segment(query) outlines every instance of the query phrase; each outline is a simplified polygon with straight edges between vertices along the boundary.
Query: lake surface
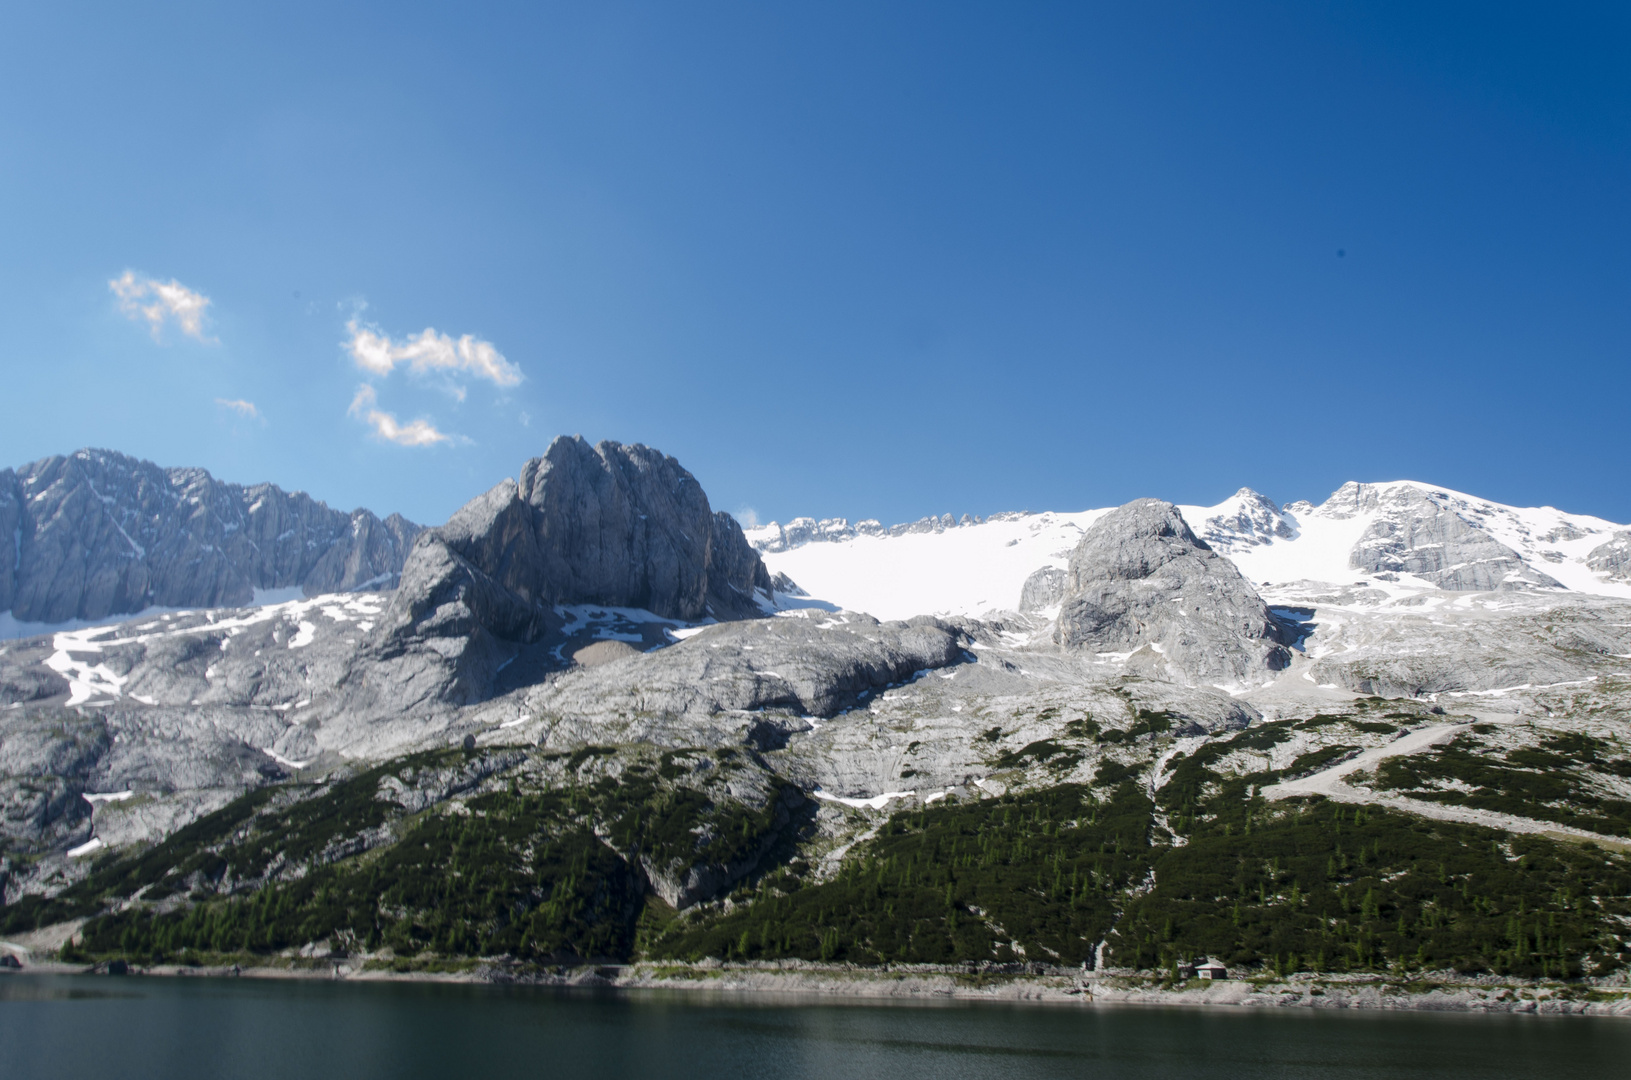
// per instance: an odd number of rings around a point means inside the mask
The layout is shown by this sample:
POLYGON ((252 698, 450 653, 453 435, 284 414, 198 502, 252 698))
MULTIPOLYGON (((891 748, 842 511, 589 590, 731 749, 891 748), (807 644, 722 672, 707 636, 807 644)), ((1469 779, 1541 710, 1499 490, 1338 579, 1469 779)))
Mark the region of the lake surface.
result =
POLYGON ((1173 1078, 1480 1078, 1604 1078, 1631 1074, 1631 1020, 1605 1018, 1400 1014, 1283 1010, 1018 1006, 992 1003, 842 1004, 669 993, 618 993, 455 985, 116 977, 0 976, 0 1077, 115 1078, 416 1077, 709 1078, 765 1077, 875 1080, 1060 1077, 1166 1080, 1173 1078))

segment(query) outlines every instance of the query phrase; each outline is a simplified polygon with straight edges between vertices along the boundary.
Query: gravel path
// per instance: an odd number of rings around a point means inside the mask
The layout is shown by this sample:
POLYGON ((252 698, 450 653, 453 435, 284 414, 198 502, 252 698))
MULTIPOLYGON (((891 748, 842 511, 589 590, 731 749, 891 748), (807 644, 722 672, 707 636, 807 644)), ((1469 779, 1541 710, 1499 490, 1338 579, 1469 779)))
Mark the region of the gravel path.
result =
MULTIPOLYGON (((1307 795, 1321 795, 1334 801, 1378 805, 1428 818, 1482 826, 1512 832, 1538 834, 1566 840, 1590 840, 1607 847, 1631 850, 1631 841, 1545 821, 1486 810, 1442 804, 1381 793, 1345 783, 1345 777, 1373 767, 1388 758, 1421 752, 1447 743, 1470 728, 1471 724, 1445 724, 1422 728, 1307 777, 1275 784, 1263 789, 1264 798, 1274 800, 1307 795)), ((1503 715, 1479 718, 1481 722, 1514 723, 1518 718, 1503 715)))

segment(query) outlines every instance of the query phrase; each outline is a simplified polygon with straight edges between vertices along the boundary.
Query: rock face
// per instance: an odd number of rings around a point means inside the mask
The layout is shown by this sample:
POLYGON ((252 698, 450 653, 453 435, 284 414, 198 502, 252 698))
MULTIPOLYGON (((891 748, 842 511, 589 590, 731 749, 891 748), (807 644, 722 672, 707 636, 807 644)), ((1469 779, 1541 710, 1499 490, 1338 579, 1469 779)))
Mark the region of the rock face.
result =
POLYGON ((306 595, 393 585, 419 527, 396 514, 382 521, 366 509, 343 514, 299 492, 289 493, 267 483, 248 487, 220 482, 203 469, 169 469, 105 450, 84 450, 0 473, 0 608, 21 622, 58 623, 74 619, 95 620, 150 607, 217 607, 250 603, 256 590, 299 586, 306 595))
POLYGON ((1292 523, 1272 500, 1248 487, 1243 487, 1217 508, 1219 512, 1205 518, 1194 530, 1215 550, 1227 552, 1293 538, 1297 533, 1292 523))
POLYGON ((269 741, 272 730, 281 726, 275 717, 219 708, 186 711, 117 706, 88 713, 55 707, 8 714, 0 727, 0 850, 36 852, 83 842, 90 834, 93 806, 83 795, 97 792, 131 793, 120 798, 122 811, 152 811, 155 801, 188 804, 194 813, 208 811, 244 789, 286 776, 271 758, 251 746, 257 740, 269 741))
POLYGON ((1063 599, 1069 576, 1067 571, 1058 567, 1049 566, 1038 569, 1027 578, 1022 588, 1018 609, 1022 613, 1040 612, 1058 606, 1063 599))
MULTIPOLYGON (((1339 489, 1317 511, 1324 517, 1342 518, 1374 511, 1376 515, 1350 553, 1350 567, 1372 573, 1409 573, 1447 591, 1506 591, 1535 588, 1562 588, 1556 580, 1526 564, 1519 554, 1461 515, 1454 499, 1446 493, 1405 485, 1382 486, 1349 482, 1339 489)), ((1470 506, 1465 510, 1476 519, 1477 509, 1470 506)))
POLYGON ((1095 522, 1072 553, 1062 608, 1056 622, 1055 641, 1067 648, 1098 653, 1134 653, 1141 666, 1153 673, 1191 683, 1258 681, 1289 664, 1290 655, 1282 640, 1286 633, 1236 567, 1195 536, 1173 504, 1145 498, 1126 504, 1095 522))
POLYGON ((1608 577, 1612 580, 1631 581, 1631 531, 1616 533, 1613 539, 1591 550, 1587 557, 1587 565, 1593 570, 1608 577))
POLYGON ((725 620, 759 616, 773 586, 762 562, 730 515, 713 512, 699 483, 676 460, 648 447, 561 437, 522 467, 519 481, 506 481, 466 505, 443 527, 425 532, 411 552, 381 631, 376 656, 389 661, 416 655, 435 666, 451 665, 435 697, 462 705, 481 699, 499 667, 515 659, 515 647, 540 642, 564 624, 556 605, 583 604, 642 609, 676 621, 725 620))
POLYGON ((769 590, 769 577, 730 516, 713 514, 701 486, 676 460, 646 446, 603 442, 592 448, 581 438, 556 438, 543 457, 529 461, 522 469, 515 496, 531 509, 537 561, 511 580, 551 603, 570 601, 642 608, 666 617, 695 621, 710 613, 722 619, 757 612, 752 590, 769 590))

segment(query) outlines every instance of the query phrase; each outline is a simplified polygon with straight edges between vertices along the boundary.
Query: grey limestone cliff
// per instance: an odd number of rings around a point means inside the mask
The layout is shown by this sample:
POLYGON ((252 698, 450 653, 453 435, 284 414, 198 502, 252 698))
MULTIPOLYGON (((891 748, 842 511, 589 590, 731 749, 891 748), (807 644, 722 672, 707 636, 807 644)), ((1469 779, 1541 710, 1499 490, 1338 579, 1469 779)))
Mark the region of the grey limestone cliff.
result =
POLYGON ((256 591, 300 587, 306 595, 393 584, 419 527, 396 514, 382 520, 367 510, 339 512, 301 492, 287 493, 271 484, 244 486, 218 481, 203 469, 162 467, 107 450, 83 450, 0 473, 0 611, 10 610, 16 621, 42 623, 102 619, 151 607, 217 607, 250 603, 256 591))
POLYGON ((1062 608, 1056 622, 1055 641, 1068 648, 1097 653, 1132 653, 1141 667, 1179 682, 1212 683, 1260 680, 1287 665, 1291 656, 1283 643, 1286 632, 1234 565, 1196 537, 1174 505, 1159 500, 1145 499, 1128 503, 1095 522, 1072 552, 1062 608))
POLYGON ((1350 566, 1371 573, 1401 573, 1413 575, 1447 591, 1480 591, 1562 587, 1556 580, 1526 564, 1519 553, 1497 540, 1476 522, 1481 510, 1474 506, 1458 507, 1451 495, 1410 485, 1383 486, 1350 482, 1339 489, 1316 511, 1323 517, 1343 518, 1371 511, 1376 515, 1350 553, 1350 566))
POLYGON ((1293 523, 1273 501, 1249 487, 1241 487, 1224 505, 1226 511, 1208 518, 1196 526, 1195 531, 1215 549, 1226 551, 1238 548, 1255 546, 1293 538, 1297 535, 1293 523))
POLYGON ((543 456, 526 462, 517 481, 508 480, 468 503, 443 527, 425 532, 411 552, 369 660, 397 664, 405 705, 428 698, 468 705, 487 693, 499 669, 517 660, 517 649, 544 641, 564 626, 559 604, 583 604, 640 609, 674 621, 727 620, 761 615, 773 587, 762 562, 730 515, 713 512, 699 483, 674 459, 648 447, 561 437, 553 441, 543 456))
POLYGON ((1063 599, 1069 576, 1067 570, 1054 566, 1047 566, 1034 571, 1023 584, 1018 609, 1021 613, 1041 612, 1058 606, 1063 599))
POLYGON ((1631 581, 1631 531, 1623 531, 1615 534, 1613 539, 1591 550, 1587 557, 1587 564, 1590 569, 1613 580, 1631 581))

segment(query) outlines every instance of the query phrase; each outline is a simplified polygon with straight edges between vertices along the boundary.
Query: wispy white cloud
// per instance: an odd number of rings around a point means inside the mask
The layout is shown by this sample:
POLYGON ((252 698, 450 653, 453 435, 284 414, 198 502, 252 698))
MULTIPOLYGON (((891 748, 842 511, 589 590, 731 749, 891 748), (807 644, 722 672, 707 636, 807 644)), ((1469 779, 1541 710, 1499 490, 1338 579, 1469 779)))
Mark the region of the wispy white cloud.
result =
POLYGON ((203 342, 210 341, 204 334, 202 321, 211 302, 208 297, 186 287, 174 279, 164 283, 153 278, 139 277, 131 270, 126 270, 122 275, 109 281, 109 288, 117 298, 121 312, 134 321, 145 320, 149 325, 154 341, 161 340, 161 332, 166 322, 174 322, 182 334, 203 342))
POLYGON ((739 524, 745 529, 757 528, 760 524, 759 514, 754 508, 744 506, 736 511, 733 515, 739 524))
POLYGON ((363 419, 370 427, 376 437, 401 446, 427 446, 453 441, 451 436, 443 433, 422 418, 406 424, 400 423, 394 415, 377 409, 377 395, 373 386, 364 383, 358 389, 348 410, 349 414, 363 419))
POLYGON ((262 418, 255 404, 243 399, 232 399, 216 398, 215 403, 219 406, 246 418, 260 420, 262 418))
POLYGON ((359 368, 380 376, 387 376, 399 365, 405 365, 412 373, 442 372, 452 374, 462 373, 489 380, 499 387, 511 387, 519 384, 523 377, 521 369, 506 359, 491 343, 466 334, 456 339, 430 328, 400 341, 395 341, 374 327, 362 325, 355 317, 346 323, 350 338, 345 345, 359 368))

